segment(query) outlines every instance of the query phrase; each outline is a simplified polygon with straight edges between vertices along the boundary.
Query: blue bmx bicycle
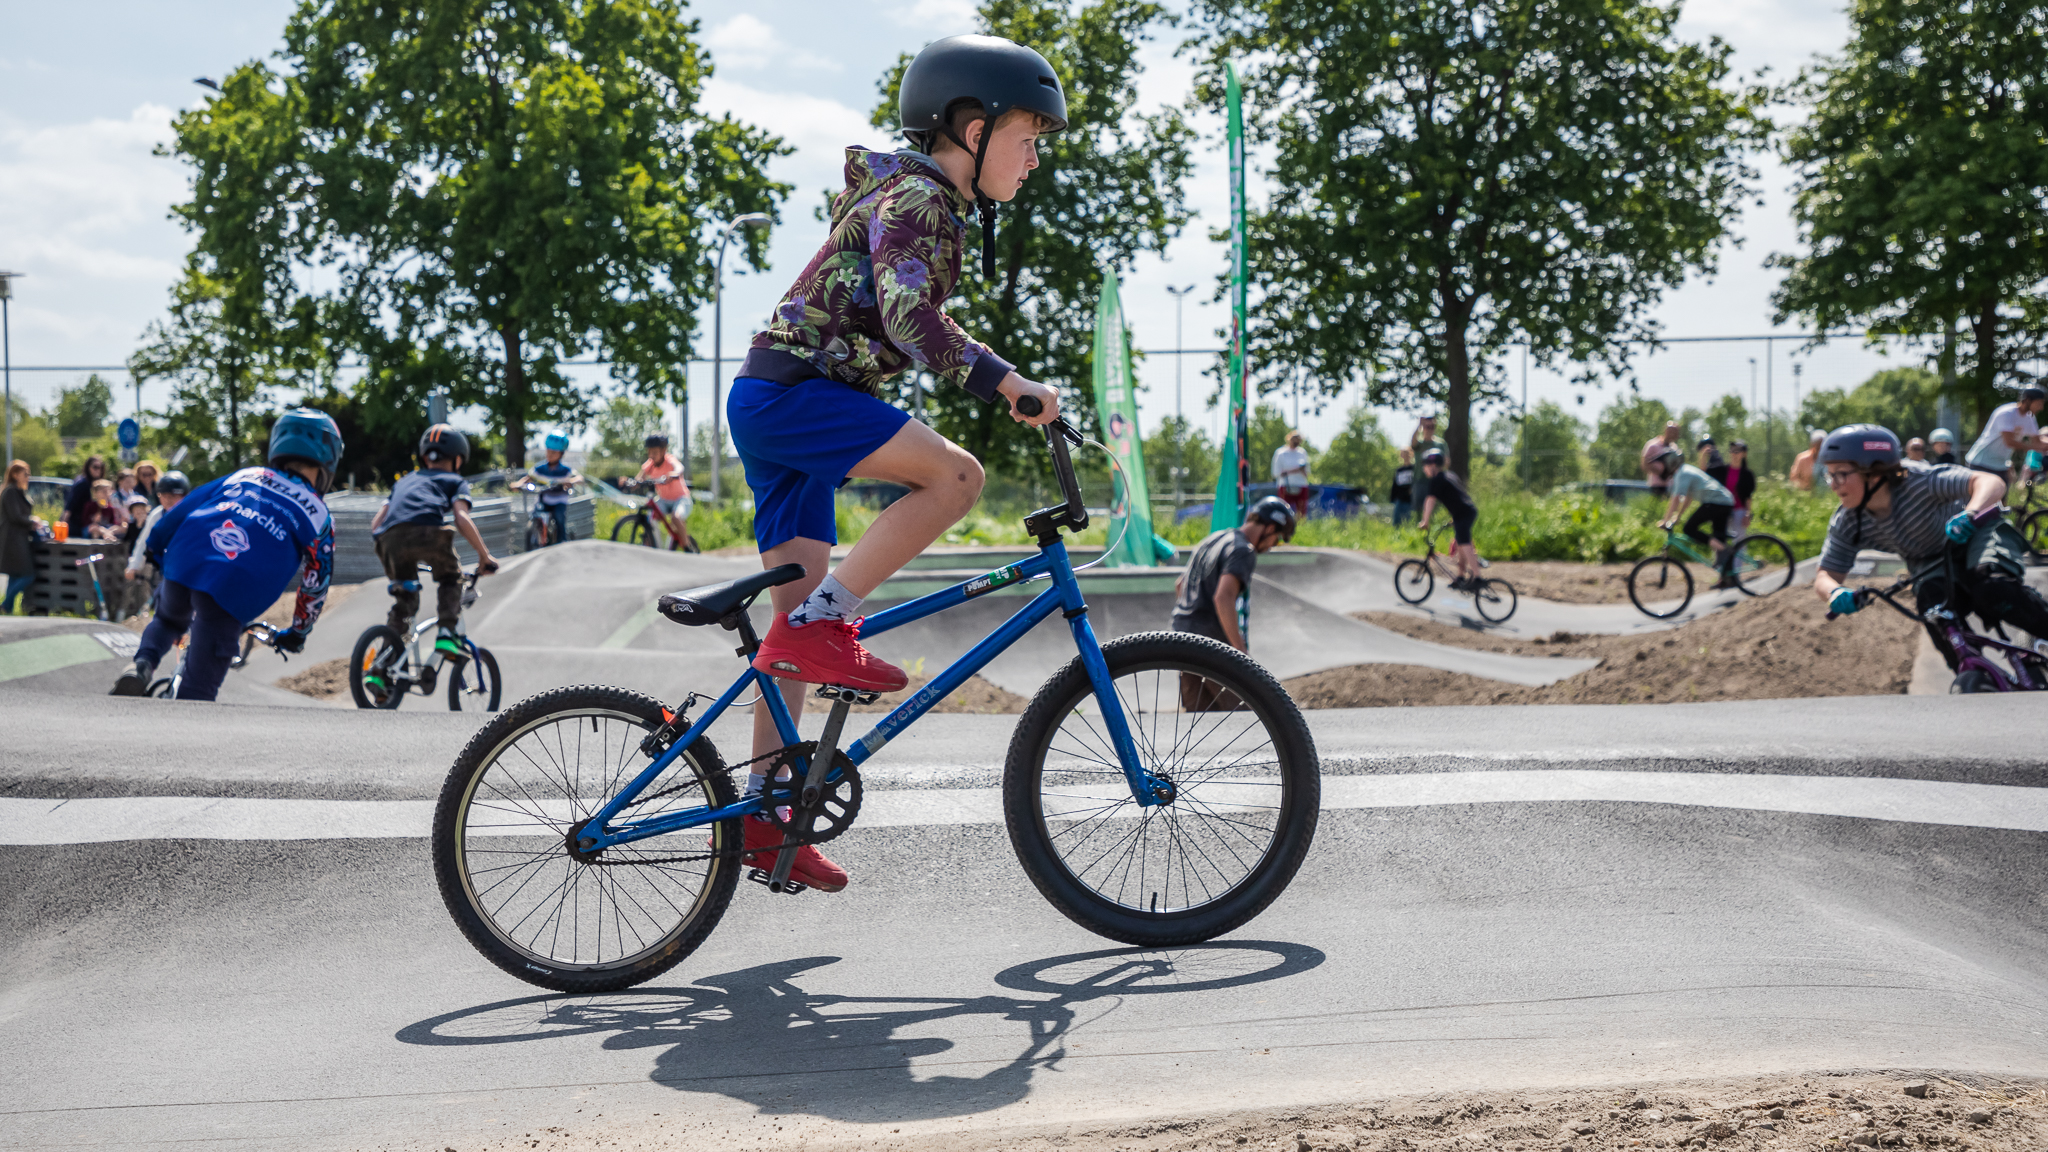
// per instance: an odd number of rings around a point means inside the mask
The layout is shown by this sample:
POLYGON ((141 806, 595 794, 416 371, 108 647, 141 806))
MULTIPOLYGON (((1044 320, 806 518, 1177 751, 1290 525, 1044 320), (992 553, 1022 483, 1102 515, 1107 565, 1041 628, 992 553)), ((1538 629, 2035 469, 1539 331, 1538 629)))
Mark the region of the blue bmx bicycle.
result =
MULTIPOLYGON (((773 678, 749 667, 716 699, 692 693, 676 706, 620 687, 570 686, 538 694, 501 713, 473 737, 453 765, 436 807, 431 843, 438 885, 449 911, 469 941, 506 972, 544 988, 583 994, 629 988, 674 967, 706 939, 729 905, 743 869, 743 818, 762 816, 783 836, 772 868, 747 872, 774 892, 802 891, 788 876, 799 846, 832 840, 854 826, 862 806, 861 765, 1032 628, 1057 614, 1068 624, 1078 655, 1039 690, 1011 736, 999 797, 1015 855, 1042 895, 1076 923, 1108 938, 1153 948, 1208 940, 1250 921, 1282 893, 1306 857, 1319 816, 1319 759, 1302 714, 1270 674, 1235 648, 1190 633, 1150 632, 1098 644, 1062 535, 1089 523, 1067 447, 1084 442, 1062 419, 1046 426, 1047 442, 1064 502, 1026 518, 1039 555, 867 617, 860 632, 868 638, 1001 589, 1044 579, 1051 584, 956 662, 911 694, 857 741, 841 742, 849 707, 875 694, 826 684, 816 694, 832 703, 818 740, 803 741, 773 678), (766 756, 768 784, 759 797, 738 798, 726 764, 705 733, 746 693, 769 712, 784 745, 766 756)), ((800 565, 786 565, 736 580, 669 594, 658 600, 661 613, 682 626, 718 625, 737 634, 741 660, 750 660, 759 643, 747 609, 764 590, 802 578, 800 565)))

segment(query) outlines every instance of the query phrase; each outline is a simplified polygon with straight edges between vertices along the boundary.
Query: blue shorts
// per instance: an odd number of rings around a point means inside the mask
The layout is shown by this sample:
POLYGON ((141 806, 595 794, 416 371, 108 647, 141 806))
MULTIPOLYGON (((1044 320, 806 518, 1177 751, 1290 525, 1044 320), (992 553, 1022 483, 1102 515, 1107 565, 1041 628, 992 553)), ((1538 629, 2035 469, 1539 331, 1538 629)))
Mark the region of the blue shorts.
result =
POLYGON ((761 552, 800 537, 837 544, 834 496, 854 466, 888 442, 911 418, 906 412, 851 386, 821 376, 790 386, 750 376, 733 380, 727 401, 727 419, 755 501, 754 530, 761 552))

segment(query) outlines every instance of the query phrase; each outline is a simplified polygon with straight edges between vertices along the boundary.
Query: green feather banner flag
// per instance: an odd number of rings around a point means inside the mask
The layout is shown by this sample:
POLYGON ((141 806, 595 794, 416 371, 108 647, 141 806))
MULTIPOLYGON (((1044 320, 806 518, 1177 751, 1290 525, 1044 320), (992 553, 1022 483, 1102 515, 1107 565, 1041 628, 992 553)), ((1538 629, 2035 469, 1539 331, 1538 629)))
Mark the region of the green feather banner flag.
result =
POLYGON ((1135 401, 1135 384, 1128 331, 1121 306, 1118 280, 1113 273, 1104 272, 1093 347, 1093 380, 1099 420, 1107 448, 1123 470, 1124 483, 1117 488, 1107 537, 1114 545, 1105 562, 1110 567, 1156 567, 1149 491, 1135 401))
POLYGON ((1245 153, 1240 86, 1234 66, 1225 64, 1227 106, 1230 203, 1231 322, 1227 376, 1228 404, 1220 468, 1212 511, 1211 531, 1236 527, 1242 522, 1249 471, 1244 455, 1248 439, 1248 414, 1245 395, 1246 358, 1244 352, 1246 317, 1247 237, 1245 187, 1245 153))

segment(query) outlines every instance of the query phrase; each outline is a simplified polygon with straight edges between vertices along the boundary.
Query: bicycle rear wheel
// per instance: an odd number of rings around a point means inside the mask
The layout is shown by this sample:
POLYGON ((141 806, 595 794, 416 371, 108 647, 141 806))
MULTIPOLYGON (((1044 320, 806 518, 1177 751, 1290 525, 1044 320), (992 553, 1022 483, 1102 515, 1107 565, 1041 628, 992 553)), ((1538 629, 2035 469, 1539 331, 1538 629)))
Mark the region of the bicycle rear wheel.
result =
POLYGON ((444 668, 447 678, 447 700, 450 711, 496 712, 499 708, 502 686, 498 664, 489 649, 470 643, 471 660, 457 664, 452 662, 444 668))
POLYGON ((2037 555, 2048 555, 2048 509, 2041 509, 2031 513, 2021 522, 2020 531, 2030 551, 2037 555))
POLYGON ((1749 534, 1729 545, 1734 551, 1728 570, 1734 576, 1741 591, 1750 596, 1760 596, 1783 589, 1791 583, 1795 572, 1796 562, 1790 545, 1777 537, 1765 534, 1749 534))
POLYGON ((1404 602, 1415 604, 1427 599, 1433 590, 1434 577, 1426 561, 1421 559, 1411 559, 1402 562, 1395 570, 1395 584, 1397 593, 1404 602))
MULTIPOLYGON (((449 773, 436 807, 432 840, 435 873, 444 902, 465 936, 484 956, 511 975, 543 987, 574 993, 613 991, 639 984, 668 970, 695 950, 715 927, 731 900, 740 870, 741 825, 735 818, 611 848, 590 859, 570 854, 570 835, 649 763, 640 743, 665 722, 660 702, 620 688, 576 686, 532 696, 492 720, 468 742, 449 773)), ((714 746, 700 738, 645 790, 627 818, 639 820, 679 811, 734 803, 733 789, 714 746)))
POLYGON ((1040 690, 1016 728, 1005 765, 1003 790, 1006 825, 1020 862, 1038 890, 1061 912, 1092 932, 1133 945, 1166 946, 1207 940, 1252 920, 1285 890, 1309 849, 1319 812, 1319 764, 1306 723, 1290 698, 1263 668, 1227 645, 1187 633, 1145 633, 1114 640, 1102 650, 1145 770, 1172 781, 1173 800, 1146 809, 1133 798, 1107 734, 1089 679, 1078 656, 1040 690))
POLYGON ((1475 608, 1484 619, 1492 623, 1501 623, 1512 617, 1518 605, 1518 597, 1516 591, 1510 583, 1500 578, 1485 578, 1480 581, 1474 593, 1475 608))
POLYGON ((360 635, 352 651, 348 668, 348 681, 352 698, 358 708, 397 709, 407 693, 409 684, 395 675, 404 659, 404 639, 388 625, 373 625, 360 635))
POLYGON ((1681 561, 1662 553, 1641 559, 1630 571, 1627 582, 1630 599, 1640 611, 1655 619, 1668 619, 1682 613, 1689 604, 1694 590, 1693 581, 1687 566, 1681 561))

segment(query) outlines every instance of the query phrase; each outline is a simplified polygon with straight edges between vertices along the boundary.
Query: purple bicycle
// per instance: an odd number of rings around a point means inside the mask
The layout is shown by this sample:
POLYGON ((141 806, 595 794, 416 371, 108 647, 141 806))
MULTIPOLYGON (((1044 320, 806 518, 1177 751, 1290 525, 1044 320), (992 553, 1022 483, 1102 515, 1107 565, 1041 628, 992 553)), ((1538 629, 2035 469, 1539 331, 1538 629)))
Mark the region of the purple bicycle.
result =
MULTIPOLYGON (((1898 603, 1894 597, 1908 590, 1917 578, 1909 575, 1885 589, 1865 588, 1854 590, 1859 602, 1867 604, 1874 598, 1881 599, 1911 620, 1922 621, 1939 630, 1958 659, 1956 676, 1950 688, 1951 694, 2048 690, 2048 658, 2042 652, 2012 643, 2001 623, 1993 622, 1988 626, 1999 635, 1995 637, 1969 631, 1947 601, 1918 613, 1898 603), (1987 658, 1987 652, 1998 652, 2010 667, 2006 668, 1987 658)), ((1955 588, 1954 558, 1949 558, 1949 589, 1955 588)), ((1833 620, 1840 614, 1830 611, 1826 619, 1833 620)))

